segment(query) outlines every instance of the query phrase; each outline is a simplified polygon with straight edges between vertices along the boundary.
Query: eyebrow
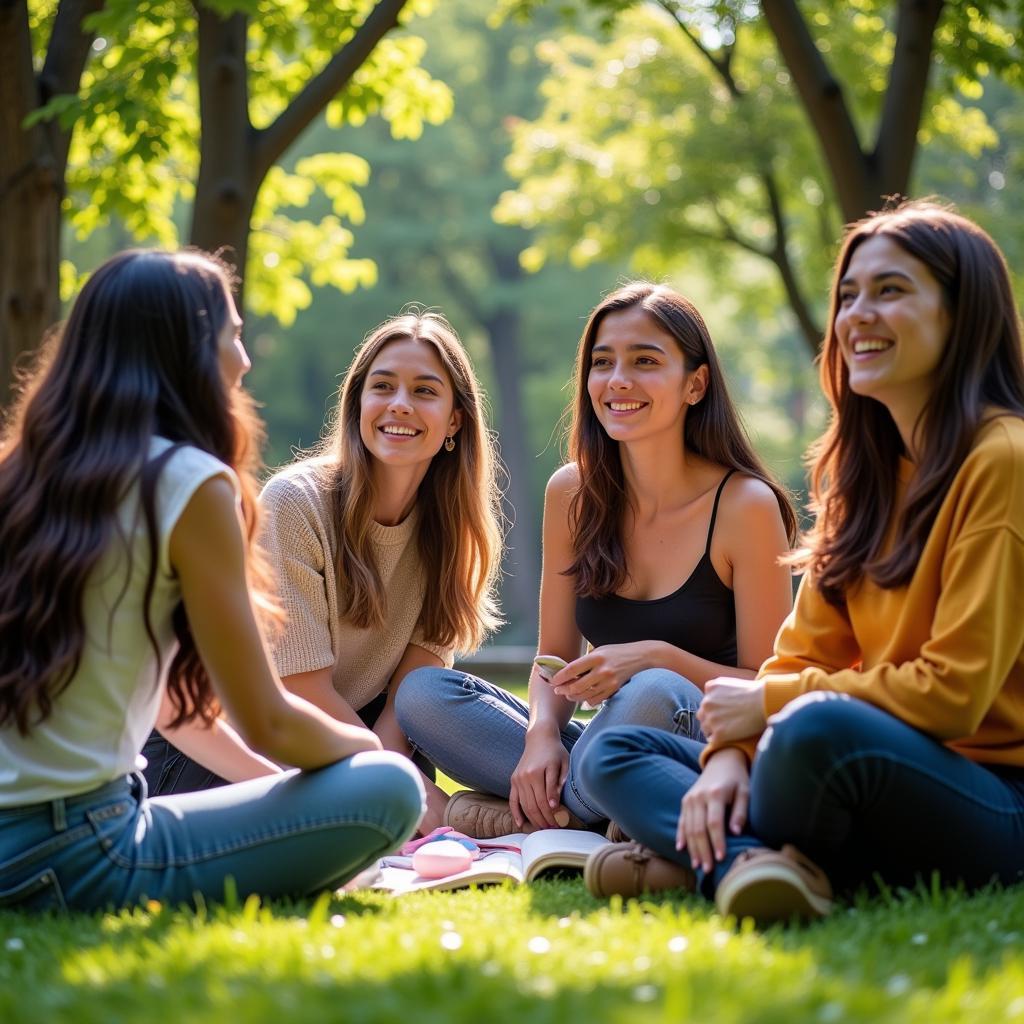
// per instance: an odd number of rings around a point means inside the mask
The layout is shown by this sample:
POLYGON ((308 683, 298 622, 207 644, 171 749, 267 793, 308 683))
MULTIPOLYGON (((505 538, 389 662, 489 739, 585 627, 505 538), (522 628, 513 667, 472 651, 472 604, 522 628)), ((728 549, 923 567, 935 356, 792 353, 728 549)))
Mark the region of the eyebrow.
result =
MULTIPOLYGON (((891 269, 873 275, 871 281, 876 282, 884 278, 897 277, 913 284, 913 279, 905 273, 899 270, 891 269)), ((845 285, 856 283, 853 277, 847 275, 842 278, 839 283, 841 287, 845 285)))
MULTIPOLYGON (((665 349, 657 344, 649 343, 633 343, 627 346, 627 351, 652 351, 664 353, 665 349)), ((605 344, 595 344, 590 352, 608 352, 613 351, 612 346, 605 344)))
MULTIPOLYGON (((419 374, 413 380, 422 381, 431 381, 442 385, 446 384, 444 380, 436 375, 432 374, 419 374)), ((397 378, 398 374, 394 371, 385 369, 376 369, 371 372, 369 376, 383 376, 391 378, 397 378)))

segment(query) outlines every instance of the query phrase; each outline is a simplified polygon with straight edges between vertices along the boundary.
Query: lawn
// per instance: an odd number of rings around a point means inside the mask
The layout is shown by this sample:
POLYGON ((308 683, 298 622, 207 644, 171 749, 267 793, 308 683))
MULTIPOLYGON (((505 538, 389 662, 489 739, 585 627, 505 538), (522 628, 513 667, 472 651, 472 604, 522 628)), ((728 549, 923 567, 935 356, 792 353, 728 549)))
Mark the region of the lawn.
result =
POLYGON ((578 881, 553 881, 527 886, 407 896, 401 900, 368 893, 314 903, 214 908, 198 913, 161 908, 111 915, 36 918, 0 912, 0 1021, 10 1024, 173 1021, 178 1022, 426 1022, 588 1022, 779 1021, 964 1022, 1024 1020, 1024 887, 967 897, 951 893, 896 894, 861 902, 810 928, 760 932, 724 921, 694 897, 607 903, 592 900, 578 881))
POLYGON ((198 913, 153 905, 133 913, 41 918, 0 911, 0 1024, 147 1024, 156 1018, 182 1024, 345 1022, 349 1024, 533 1024, 681 1022, 896 1022, 900 1024, 1024 1020, 1024 885, 970 896, 952 892, 885 893, 861 899, 812 927, 762 931, 721 919, 697 897, 679 896, 628 902, 593 900, 578 879, 523 886, 393 897, 369 892, 306 903, 212 907, 198 913))

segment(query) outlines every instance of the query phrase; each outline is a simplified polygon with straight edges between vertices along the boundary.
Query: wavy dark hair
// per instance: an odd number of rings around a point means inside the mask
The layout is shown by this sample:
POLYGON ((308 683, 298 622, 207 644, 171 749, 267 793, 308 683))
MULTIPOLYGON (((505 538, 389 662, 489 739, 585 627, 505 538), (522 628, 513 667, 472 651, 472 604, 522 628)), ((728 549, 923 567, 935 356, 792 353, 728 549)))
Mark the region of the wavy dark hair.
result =
POLYGON ((501 516, 494 440, 486 425, 485 401, 465 349, 448 321, 438 313, 413 311, 389 318, 368 334, 354 356, 341 385, 334 426, 320 451, 334 461, 331 485, 333 516, 337 539, 336 572, 343 613, 355 626, 381 628, 386 624, 386 601, 370 537, 375 496, 370 464, 372 458, 360 435, 361 398, 368 373, 378 354, 390 343, 411 340, 433 347, 452 383, 456 408, 463 412, 454 452, 440 451, 432 460, 417 494, 419 552, 428 586, 419 622, 432 643, 469 651, 478 647, 486 633, 500 624, 495 589, 502 546, 501 516))
POLYGON ((1004 257, 989 235, 969 220, 931 199, 902 202, 850 226, 836 265, 831 299, 830 326, 823 347, 820 369, 822 387, 833 411, 828 428, 811 450, 811 507, 818 518, 806 539, 807 551, 802 559, 827 601, 843 607, 845 591, 865 575, 884 588, 895 588, 910 581, 940 506, 986 415, 994 409, 1024 416, 1024 365, 1019 318, 1004 257), (884 236, 926 265, 941 288, 952 326, 934 376, 934 387, 913 431, 920 442, 916 473, 900 510, 889 555, 882 554, 896 507, 899 460, 905 449, 896 425, 883 403, 853 393, 834 327, 840 303, 839 285, 857 248, 868 239, 884 236))
POLYGON ((594 411, 587 389, 592 350, 601 324, 608 315, 638 307, 648 315, 656 326, 676 340, 689 373, 704 365, 708 366, 708 384, 703 400, 687 409, 682 440, 686 449, 713 462, 760 479, 775 492, 789 541, 794 543, 797 535, 796 517, 788 493, 761 462, 748 439, 732 401, 707 327, 697 308, 686 298, 666 286, 641 281, 628 284, 607 295, 592 311, 578 345, 575 366, 575 392, 568 432, 569 459, 578 465, 580 485, 573 498, 570 511, 574 559, 566 574, 575 576, 575 590, 579 596, 602 597, 618 592, 628 575, 621 529, 629 500, 618 443, 608 436, 594 411))
MULTIPOLYGON (((248 397, 221 381, 217 341, 230 313, 230 272, 216 258, 194 250, 176 253, 136 250, 120 253, 100 266, 83 287, 64 326, 45 343, 35 367, 23 382, 0 442, 0 727, 14 723, 23 735, 50 714, 56 697, 75 679, 86 642, 82 597, 92 571, 111 543, 122 542, 116 513, 137 481, 150 556, 141 623, 163 666, 149 611, 158 566, 155 491, 160 472, 176 446, 193 445, 221 459, 239 475, 244 519, 251 547, 257 524, 255 475, 260 426, 248 397), (145 461, 154 434, 171 440, 173 447, 155 460, 145 461)), ((168 669, 168 686, 179 724, 197 717, 210 723, 220 709, 196 649, 183 604, 172 615, 179 646, 168 669)), ((268 578, 257 553, 250 551, 249 572, 257 588, 268 578)))

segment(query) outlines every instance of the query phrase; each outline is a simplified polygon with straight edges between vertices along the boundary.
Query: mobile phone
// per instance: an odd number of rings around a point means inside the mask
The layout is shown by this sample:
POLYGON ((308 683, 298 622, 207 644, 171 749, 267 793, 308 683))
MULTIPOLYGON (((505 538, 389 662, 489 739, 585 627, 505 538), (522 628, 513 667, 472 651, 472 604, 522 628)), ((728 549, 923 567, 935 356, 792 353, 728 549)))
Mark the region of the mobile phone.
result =
POLYGON ((568 664, 565 660, 557 656, 539 654, 534 659, 534 663, 541 675, 545 680, 550 681, 552 676, 568 664))

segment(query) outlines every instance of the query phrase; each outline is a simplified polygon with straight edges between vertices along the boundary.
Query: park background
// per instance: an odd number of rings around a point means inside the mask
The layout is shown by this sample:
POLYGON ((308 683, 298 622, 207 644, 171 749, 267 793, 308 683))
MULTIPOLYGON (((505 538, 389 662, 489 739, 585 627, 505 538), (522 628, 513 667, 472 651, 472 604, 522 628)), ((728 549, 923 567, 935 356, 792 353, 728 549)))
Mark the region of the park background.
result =
MULTIPOLYGON (((642 275, 673 283, 703 310, 758 449, 799 497, 804 495, 803 451, 825 422, 813 362, 827 308, 828 271, 844 226, 892 193, 942 195, 987 227, 1007 254, 1019 294, 1024 266, 1022 0, 501 0, 132 0, 0 0, 0 407, 8 402, 10 382, 90 270, 115 251, 133 244, 231 246, 244 277, 245 340, 255 362, 247 384, 263 405, 271 467, 316 442, 353 349, 373 325, 411 301, 444 310, 465 340, 487 388, 508 478, 507 511, 514 521, 502 597, 509 624, 494 642, 528 646, 534 639, 543 483, 562 457, 561 422, 576 343, 589 309, 620 281, 642 275)), ((142 1021, 160 1013, 186 1021, 661 1021, 973 1021, 1024 1018, 1021 887, 969 896, 924 883, 914 892, 872 891, 809 930, 735 930, 695 897, 604 903, 589 898, 578 881, 396 900, 368 895, 262 907, 258 901, 187 911, 153 905, 131 913, 38 920, 0 910, 0 1021, 142 1021)))
POLYGON ((0 26, 0 52, 22 76, 6 80, 3 124, 0 149, 0 213, 10 229, 0 239, 0 396, 13 363, 56 316, 90 270, 116 250, 134 244, 226 246, 244 272, 245 340, 255 363, 247 384, 264 407, 270 467, 317 442, 353 349, 373 326, 411 301, 445 312, 467 343, 487 390, 507 479, 506 512, 512 525, 501 593, 507 624, 492 643, 528 645, 535 639, 543 484, 563 456, 561 416, 569 400, 573 352, 588 310, 614 285, 637 275, 667 281, 696 301, 709 323, 735 395, 758 448, 800 501, 806 496, 802 454, 825 420, 813 364, 826 310, 828 270, 845 222, 880 204, 882 194, 942 195, 987 227, 1003 247, 1020 281, 1024 96, 1020 83, 1019 3, 853 2, 753 3, 730 0, 550 3, 510 0, 496 7, 464 0, 377 3, 219 0, 215 3, 22 2, 34 40, 35 67, 23 68, 26 49, 9 12, 0 26), (369 28, 374 31, 343 72, 324 78, 369 28))

